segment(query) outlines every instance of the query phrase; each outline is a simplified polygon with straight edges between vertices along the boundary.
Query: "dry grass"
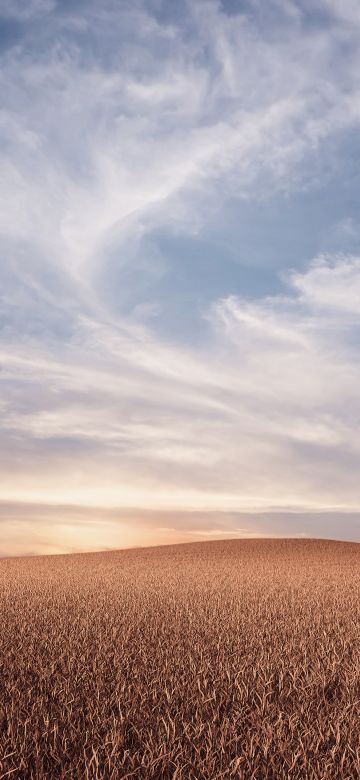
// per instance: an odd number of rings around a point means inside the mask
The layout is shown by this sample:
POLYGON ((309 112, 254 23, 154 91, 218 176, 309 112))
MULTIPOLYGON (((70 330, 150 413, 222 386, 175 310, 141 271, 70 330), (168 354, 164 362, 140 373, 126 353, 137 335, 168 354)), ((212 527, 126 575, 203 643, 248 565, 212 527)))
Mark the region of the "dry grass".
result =
POLYGON ((106 553, 0 561, 1 622, 0 653, 1 712, 0 717, 1 778, 106 778, 172 778, 176 780, 217 780, 228 778, 292 780, 358 779, 360 775, 359 595, 360 577, 360 545, 333 542, 251 540, 207 543, 106 553))

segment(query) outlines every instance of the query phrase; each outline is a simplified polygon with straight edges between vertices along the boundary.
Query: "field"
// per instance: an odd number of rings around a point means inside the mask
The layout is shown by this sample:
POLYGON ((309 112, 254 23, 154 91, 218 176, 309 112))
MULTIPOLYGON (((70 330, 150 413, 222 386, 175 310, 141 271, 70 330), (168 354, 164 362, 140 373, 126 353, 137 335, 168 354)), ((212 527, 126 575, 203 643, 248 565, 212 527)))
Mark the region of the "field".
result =
POLYGON ((246 780, 351 780, 360 778, 360 544, 301 540, 246 540, 202 543, 112 552, 0 560, 0 752, 0 778, 106 779, 217 780, 234 778, 246 780))

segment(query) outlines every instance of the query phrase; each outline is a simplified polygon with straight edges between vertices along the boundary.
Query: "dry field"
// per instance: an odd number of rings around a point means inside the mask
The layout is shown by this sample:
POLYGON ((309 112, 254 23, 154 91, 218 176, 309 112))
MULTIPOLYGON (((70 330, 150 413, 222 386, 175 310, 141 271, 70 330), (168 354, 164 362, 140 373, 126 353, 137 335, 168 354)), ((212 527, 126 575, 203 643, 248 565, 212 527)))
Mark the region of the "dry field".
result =
POLYGON ((360 548, 358 544, 297 540, 250 540, 203 543, 113 552, 0 561, 1 623, 0 648, 0 724, 1 778, 142 779, 215 780, 235 778, 247 780, 339 780, 360 778, 360 634, 359 630, 360 548))

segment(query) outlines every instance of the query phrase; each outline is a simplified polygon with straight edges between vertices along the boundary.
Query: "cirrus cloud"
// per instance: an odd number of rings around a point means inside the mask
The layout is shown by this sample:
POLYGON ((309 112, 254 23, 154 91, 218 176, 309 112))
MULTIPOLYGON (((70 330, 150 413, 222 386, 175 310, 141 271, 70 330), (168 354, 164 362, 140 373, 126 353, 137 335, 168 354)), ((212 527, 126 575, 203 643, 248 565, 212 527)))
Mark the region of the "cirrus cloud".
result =
POLYGON ((2 329, 0 339, 2 440, 0 498, 5 502, 86 507, 195 512, 358 510, 359 449, 356 432, 358 419, 360 259, 357 251, 358 217, 352 197, 357 185, 352 164, 360 118, 358 16, 355 4, 330 1, 315 4, 254 4, 207 2, 186 3, 181 14, 160 3, 69 3, 36 1, 2 5, 2 18, 18 24, 16 36, 3 36, 1 83, 4 98, 0 116, 2 195, 0 218, 2 329), (311 198, 319 211, 326 193, 327 223, 295 218, 295 245, 312 229, 314 252, 295 261, 291 255, 277 258, 262 235, 261 210, 276 214, 311 198), (256 247, 257 268, 248 257, 243 237, 249 213, 254 224, 250 248, 256 247), (238 217, 228 230, 229 203, 238 217), (336 199, 346 171, 345 197, 336 199), (331 243, 322 251, 324 228, 331 243))

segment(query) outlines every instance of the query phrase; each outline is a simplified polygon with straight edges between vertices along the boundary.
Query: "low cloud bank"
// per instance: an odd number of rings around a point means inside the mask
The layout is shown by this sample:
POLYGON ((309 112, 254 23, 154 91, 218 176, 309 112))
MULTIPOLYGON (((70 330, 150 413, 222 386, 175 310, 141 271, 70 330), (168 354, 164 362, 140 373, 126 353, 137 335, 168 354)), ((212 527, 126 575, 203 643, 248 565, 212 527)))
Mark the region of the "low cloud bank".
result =
POLYGON ((90 551, 216 539, 258 537, 311 537, 360 541, 360 513, 312 512, 282 512, 270 511, 265 513, 219 512, 180 512, 148 511, 132 509, 107 509, 65 506, 10 504, 2 503, 0 507, 0 557, 90 551))

